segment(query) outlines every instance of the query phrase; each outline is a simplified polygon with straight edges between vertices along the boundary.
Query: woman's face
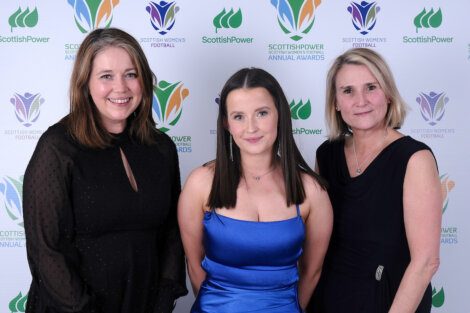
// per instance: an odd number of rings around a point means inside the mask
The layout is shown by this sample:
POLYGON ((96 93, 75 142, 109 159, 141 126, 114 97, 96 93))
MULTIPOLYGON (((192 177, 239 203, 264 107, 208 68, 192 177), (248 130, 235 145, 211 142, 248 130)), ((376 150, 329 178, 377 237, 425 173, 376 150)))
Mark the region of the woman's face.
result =
POLYGON ((346 64, 338 71, 335 82, 336 90, 336 101, 337 107, 344 121, 354 130, 369 130, 383 127, 385 123, 385 118, 388 108, 388 100, 377 80, 365 65, 356 65, 346 64))
POLYGON ((101 51, 95 56, 89 81, 89 88, 92 99, 98 110, 103 124, 107 131, 114 133, 119 133, 123 131, 126 125, 127 118, 136 110, 142 99, 142 88, 137 75, 137 71, 129 55, 124 49, 117 47, 107 47, 101 51))
POLYGON ((241 155, 250 155, 271 154, 277 135, 278 112, 275 106, 273 98, 265 88, 259 87, 255 88, 242 88, 233 90, 228 94, 226 102, 227 110, 227 119, 228 129, 232 135, 233 139, 240 150, 241 155))

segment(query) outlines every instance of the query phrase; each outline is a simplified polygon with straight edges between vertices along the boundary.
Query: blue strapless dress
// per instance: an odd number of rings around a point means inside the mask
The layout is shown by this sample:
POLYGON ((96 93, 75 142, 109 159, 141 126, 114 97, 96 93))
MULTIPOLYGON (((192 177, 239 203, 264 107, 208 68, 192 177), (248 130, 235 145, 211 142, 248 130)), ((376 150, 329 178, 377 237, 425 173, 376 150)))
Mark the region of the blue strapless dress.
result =
POLYGON ((281 313, 300 313, 297 290, 298 276, 297 261, 301 254, 305 235, 304 225, 297 205, 297 216, 286 220, 270 222, 258 222, 239 220, 220 215, 213 211, 205 213, 204 222, 204 237, 205 257, 201 264, 207 274, 191 310, 192 313, 235 313, 258 312, 281 313))

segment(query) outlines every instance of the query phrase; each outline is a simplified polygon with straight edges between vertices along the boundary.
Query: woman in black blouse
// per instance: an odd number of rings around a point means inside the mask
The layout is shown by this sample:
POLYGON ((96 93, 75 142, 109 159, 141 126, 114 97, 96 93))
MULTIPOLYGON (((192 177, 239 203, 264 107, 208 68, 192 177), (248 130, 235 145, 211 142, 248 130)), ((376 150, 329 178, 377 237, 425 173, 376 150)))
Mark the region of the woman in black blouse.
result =
POLYGON ((33 279, 28 297, 27 312, 171 312, 176 298, 186 294, 184 259, 176 217, 176 204, 180 189, 179 167, 175 145, 167 136, 156 130, 152 114, 152 94, 154 78, 142 49, 133 37, 121 30, 112 28, 94 30, 84 40, 77 54, 71 79, 70 94, 70 114, 48 129, 40 139, 26 171, 24 181, 24 213, 28 259, 33 279))

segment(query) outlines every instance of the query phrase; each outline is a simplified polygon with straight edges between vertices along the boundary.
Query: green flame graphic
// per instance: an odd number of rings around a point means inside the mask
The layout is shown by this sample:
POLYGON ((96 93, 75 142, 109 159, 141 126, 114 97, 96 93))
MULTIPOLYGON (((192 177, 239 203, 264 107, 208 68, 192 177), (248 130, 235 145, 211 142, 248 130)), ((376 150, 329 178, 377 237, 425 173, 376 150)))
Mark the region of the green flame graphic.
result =
POLYGON ((216 29, 215 32, 217 33, 218 29, 223 28, 239 28, 242 23, 242 16, 241 9, 240 9, 235 13, 233 9, 233 8, 228 12, 224 9, 214 18, 213 23, 216 29))
POLYGON ((442 306, 444 304, 445 298, 444 290, 441 286, 441 288, 439 292, 436 292, 436 290, 433 286, 432 295, 432 306, 437 308, 442 306))
POLYGON ((14 313, 19 312, 25 312, 26 308, 27 296, 27 294, 23 296, 21 292, 18 292, 20 293, 9 302, 9 308, 10 312, 14 313))
POLYGON ((28 7, 24 12, 23 12, 20 7, 9 17, 8 21, 11 28, 11 32, 13 32, 13 28, 16 27, 31 27, 29 28, 36 26, 38 22, 38 12, 36 7, 32 12, 28 7))
POLYGON ((429 27, 435 28, 439 27, 442 23, 442 12, 440 8, 436 13, 433 8, 428 13, 424 7, 423 9, 414 19, 414 24, 416 27, 416 31, 417 33, 419 28, 431 28, 429 27))
POLYGON ((304 120, 310 117, 311 113, 311 104, 309 99, 305 104, 301 99, 297 104, 293 99, 290 104, 291 114, 292 118, 296 120, 300 119, 304 120))

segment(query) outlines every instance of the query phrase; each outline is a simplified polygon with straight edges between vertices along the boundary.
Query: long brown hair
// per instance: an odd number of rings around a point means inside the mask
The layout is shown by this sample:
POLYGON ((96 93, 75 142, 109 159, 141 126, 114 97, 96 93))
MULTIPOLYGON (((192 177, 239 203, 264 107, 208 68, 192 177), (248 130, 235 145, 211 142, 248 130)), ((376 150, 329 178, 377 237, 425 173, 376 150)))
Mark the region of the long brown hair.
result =
POLYGON ((301 173, 306 173, 313 177, 324 189, 325 183, 307 164, 300 153, 293 138, 291 117, 289 104, 281 87, 275 78, 267 72, 258 68, 244 68, 232 75, 225 84, 221 92, 217 126, 217 148, 214 169, 214 177, 207 205, 211 208, 232 208, 236 206, 237 190, 242 173, 240 151, 234 142, 232 146, 233 156, 233 161, 230 157, 230 134, 227 128, 227 97, 231 91, 242 88, 255 88, 260 87, 266 89, 273 98, 278 113, 277 136, 272 150, 272 160, 280 163, 283 175, 286 194, 286 202, 288 206, 302 203, 305 198, 305 192, 302 181, 301 173))
POLYGON ((88 85, 92 69, 94 59, 99 52, 109 47, 118 47, 124 49, 129 55, 137 72, 138 79, 142 87, 142 101, 132 115, 128 118, 127 127, 131 136, 143 143, 149 144, 154 141, 152 135, 156 130, 152 114, 153 85, 157 82, 151 70, 146 57, 141 47, 134 37, 122 30, 115 28, 95 29, 87 35, 81 44, 76 57, 70 81, 70 114, 64 120, 72 136, 82 145, 93 148, 104 148, 110 145, 113 136, 103 127, 99 113, 91 97, 88 85))

